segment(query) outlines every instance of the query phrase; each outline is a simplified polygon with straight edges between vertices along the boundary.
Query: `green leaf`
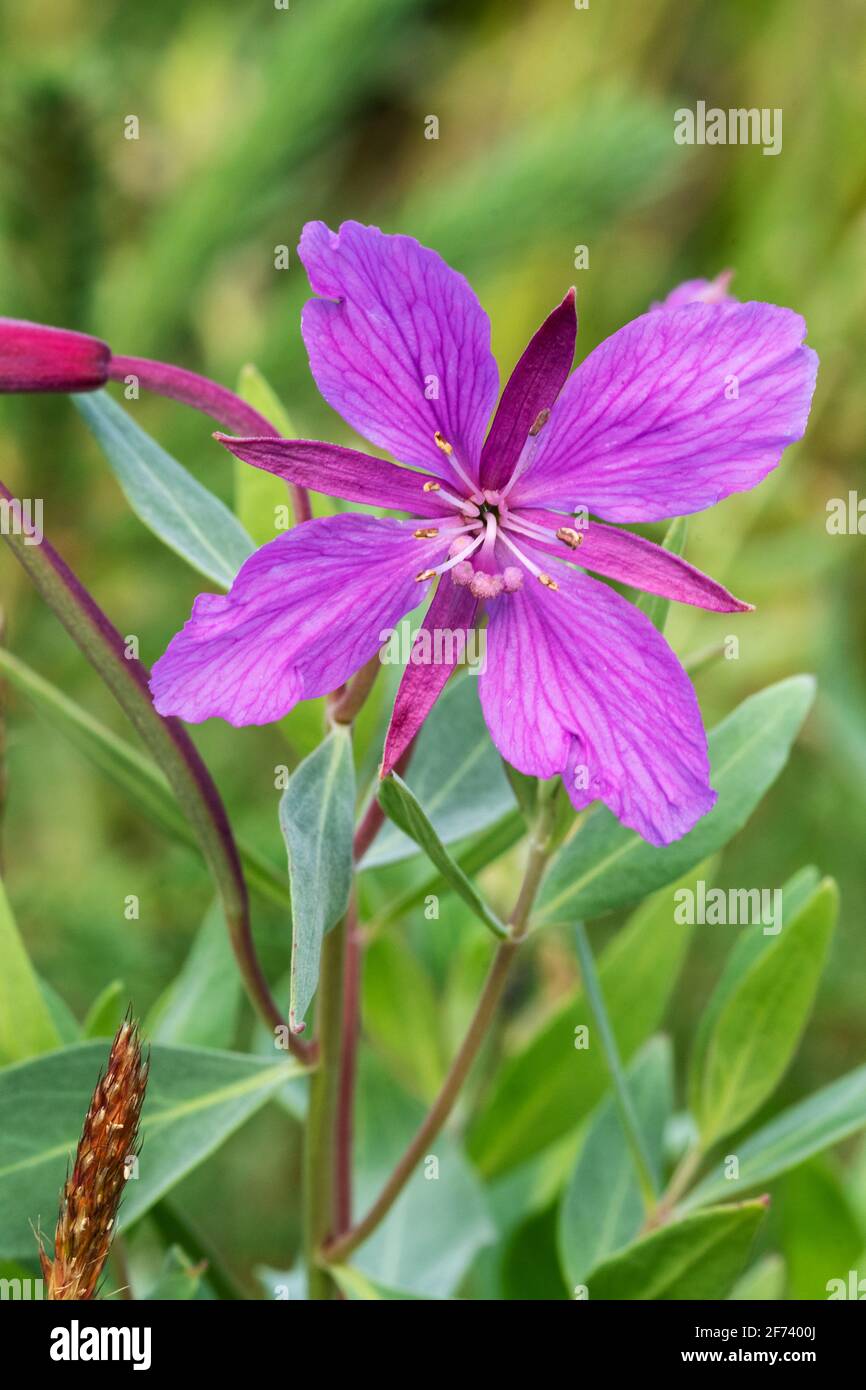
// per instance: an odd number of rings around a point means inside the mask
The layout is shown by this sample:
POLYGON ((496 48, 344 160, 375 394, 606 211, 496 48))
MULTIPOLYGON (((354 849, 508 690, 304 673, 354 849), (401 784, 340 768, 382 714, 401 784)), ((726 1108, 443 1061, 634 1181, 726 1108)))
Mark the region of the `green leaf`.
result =
MULTIPOLYGON (((759 925, 742 931, 728 957, 721 977, 701 1015, 690 1057, 689 1088, 689 1104, 693 1113, 698 1109, 700 1088, 707 1048, 720 1012, 747 971, 772 944, 777 939, 772 935, 765 934, 759 925)), ((810 866, 802 869, 782 887, 782 914, 783 928, 789 924, 815 891, 820 881, 818 870, 810 866)))
MULTIPOLYGON (((581 991, 577 991, 545 1024, 522 1051, 505 1062, 469 1132, 469 1153, 486 1177, 505 1172, 575 1129, 601 1098, 610 1083, 601 1045, 592 1039, 591 1013, 581 991), (589 1027, 590 1047, 579 1050, 575 1047, 577 1027, 589 1027)), ((642 904, 602 954, 599 964, 601 986, 621 1055, 625 1062, 657 1030, 674 987, 691 938, 690 929, 674 922, 673 894, 680 885, 673 885, 642 904)), ((696 876, 711 879, 711 864, 700 867, 696 876)))
POLYGON ((256 547, 232 512, 154 441, 106 392, 72 396, 76 407, 95 436, 133 511, 153 534, 200 573, 229 589, 239 568, 256 547))
POLYGON ((775 1253, 764 1257, 746 1270, 737 1282, 728 1297, 730 1301, 779 1301, 783 1299, 786 1279, 785 1261, 775 1253))
MULTIPOLYGON (((518 843, 526 833, 526 825, 522 814, 516 807, 490 826, 456 848, 453 856, 462 872, 468 876, 476 875, 518 843)), ((441 895, 449 889, 443 876, 436 871, 406 889, 376 913, 376 921, 382 925, 398 920, 431 895, 441 895)))
POLYGON ((128 998, 128 994, 122 980, 115 980, 106 986, 92 1003, 82 1026, 81 1035, 82 1039, 113 1038, 120 1026, 128 998))
MULTIPOLYGON (((298 1064, 284 1055, 279 1062, 265 1063, 237 1054, 192 1048, 155 1045, 151 1054, 151 1070, 142 1122, 143 1146, 137 1176, 127 1183, 121 1210, 121 1227, 128 1228, 164 1194, 221 1145, 291 1077, 302 1073, 298 1064)), ((0 1070, 0 1258, 28 1258, 35 1252, 32 1222, 53 1228, 59 1194, 97 1078, 105 1065, 107 1049, 103 1040, 81 1044, 0 1070)))
POLYGON ((241 984, 219 905, 215 903, 208 911, 180 971, 153 1006, 144 1023, 143 1033, 154 1042, 221 1048, 230 1047, 234 1041, 241 998, 241 984))
MULTIPOLYGON (((592 1119, 559 1209, 558 1243, 563 1271, 569 1286, 584 1284, 591 1270, 635 1238, 644 1220, 644 1207, 632 1157, 613 1096, 607 1097, 592 1119)), ((664 1130, 672 1109, 673 1089, 671 1048, 667 1039, 655 1038, 641 1051, 625 1074, 640 1129, 657 1172, 662 1170, 664 1130)))
POLYGON ((498 937, 507 936, 506 928, 485 902, 472 883, 446 849, 414 794, 396 773, 392 773, 380 786, 379 801, 391 821, 418 844, 448 884, 466 903, 482 923, 498 937))
MULTIPOLYGON (((352 1256, 353 1267, 381 1286, 422 1297, 445 1298, 454 1295, 478 1251, 493 1240, 495 1233, 482 1186, 455 1142, 446 1132, 439 1134, 385 1220, 352 1256)), ((361 1066, 356 1125, 356 1202, 358 1211, 367 1210, 425 1115, 425 1107, 402 1093, 368 1053, 361 1066)))
POLYGON ((44 998, 40 983, 34 971, 16 925, 3 882, 0 879, 0 1067, 61 1046, 61 1039, 44 998))
MULTIPOLYGON (((405 779, 443 844, 448 844, 486 829, 515 807, 515 799, 481 712, 476 678, 467 674, 450 681, 425 722, 405 779)), ((361 864, 365 869, 394 862, 418 851, 415 842, 393 825, 382 829, 361 864)))
MULTIPOLYGON (((290 503, 285 480, 233 457, 235 493, 235 509, 238 519, 258 546, 273 539, 276 533, 276 509, 290 503)), ((284 438, 296 435, 287 413, 269 383, 254 365, 248 364, 241 369, 238 384, 238 394, 272 424, 284 438)))
POLYGON ((826 1300, 834 1287, 832 1281, 842 1279, 847 1289, 849 1270, 858 1268, 857 1263, 864 1250, 864 1233, 836 1170, 827 1160, 818 1158, 802 1165, 787 1175, 779 1185, 774 1200, 774 1210, 788 1276, 787 1296, 794 1301, 826 1300))
POLYGON ((589 1282, 589 1299, 633 1301, 716 1300, 726 1297, 745 1263, 757 1228, 766 1212, 765 1203, 755 1200, 734 1205, 713 1207, 696 1213, 647 1235, 595 1269, 589 1282))
MULTIPOLYGON (((664 631, 670 606, 670 599, 641 591, 636 601, 636 606, 643 611, 660 633, 664 631)), ((689 519, 680 516, 671 522, 661 543, 662 548, 678 556, 684 554, 689 519)))
POLYGON ((347 1266, 334 1266, 331 1272, 336 1283, 349 1301, 377 1301, 386 1300, 390 1301, 435 1300, 435 1296, 418 1294, 390 1289, 370 1279, 355 1268, 347 1266))
POLYGON ((322 937, 346 913, 351 888, 355 785, 350 732, 338 726, 295 770, 280 801, 279 819, 288 854, 292 904, 293 934, 290 1000, 290 1025, 298 1032, 317 987, 322 937))
MULTIPOLYGON (((152 760, 96 720, 85 710, 20 660, 0 646, 0 672, 35 704, 37 708, 96 767, 147 817, 174 840, 196 849, 202 845, 181 810, 165 776, 152 760)), ((246 880, 251 888, 287 909, 291 908, 288 878, 255 849, 238 841, 238 848, 246 880)))
POLYGON ((698 1102, 696 1116, 705 1149, 733 1128, 739 1128, 770 1094, 785 1071, 801 1035, 811 1009, 823 969, 838 910, 838 894, 833 880, 825 880, 790 924, 784 927, 739 981, 721 1008, 707 1043, 701 1081, 696 1093, 698 1102))
POLYGON ((162 1268, 155 1282, 145 1296, 146 1301, 180 1301, 191 1300, 196 1298, 205 1268, 204 1263, 193 1264, 179 1246, 172 1246, 166 1253, 162 1268))
POLYGON ((541 924, 589 918, 633 902, 689 871, 698 861, 720 850, 744 824, 785 764, 793 741, 815 696, 812 676, 792 677, 745 700, 709 737, 712 784, 719 796, 715 807, 687 835, 665 848, 654 847, 619 823, 606 808, 597 808, 554 859, 542 885, 535 922, 541 924))
POLYGON ((815 1154, 866 1128, 866 1066, 861 1066, 798 1104, 784 1111, 737 1146, 736 1155, 739 1162, 739 1177, 735 1180, 725 1178, 723 1162, 718 1163, 688 1195, 682 1205, 688 1209, 729 1196, 732 1191, 745 1192, 760 1186, 815 1154))
POLYGON ((44 978, 39 977, 40 991, 63 1046, 81 1040, 81 1025, 64 999, 44 978))

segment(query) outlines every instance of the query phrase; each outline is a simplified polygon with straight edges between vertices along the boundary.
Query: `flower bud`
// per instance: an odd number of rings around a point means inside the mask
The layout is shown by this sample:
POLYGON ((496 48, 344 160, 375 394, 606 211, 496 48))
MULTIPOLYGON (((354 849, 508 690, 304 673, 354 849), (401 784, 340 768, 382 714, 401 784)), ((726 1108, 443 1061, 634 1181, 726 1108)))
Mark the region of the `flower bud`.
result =
POLYGON ((106 383, 111 353, 107 344, 86 334, 7 318, 0 318, 0 393, 39 392, 74 392, 98 389, 106 383))

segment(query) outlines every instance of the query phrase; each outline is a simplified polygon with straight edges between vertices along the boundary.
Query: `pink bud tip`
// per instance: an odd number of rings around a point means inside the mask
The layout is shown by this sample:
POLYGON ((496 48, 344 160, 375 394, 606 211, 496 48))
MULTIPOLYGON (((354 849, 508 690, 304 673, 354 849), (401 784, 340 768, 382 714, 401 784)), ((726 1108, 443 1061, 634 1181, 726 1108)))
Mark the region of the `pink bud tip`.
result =
POLYGON ((75 392, 99 389, 107 382, 111 352, 107 344, 86 334, 7 318, 0 318, 0 393, 41 392, 75 392))

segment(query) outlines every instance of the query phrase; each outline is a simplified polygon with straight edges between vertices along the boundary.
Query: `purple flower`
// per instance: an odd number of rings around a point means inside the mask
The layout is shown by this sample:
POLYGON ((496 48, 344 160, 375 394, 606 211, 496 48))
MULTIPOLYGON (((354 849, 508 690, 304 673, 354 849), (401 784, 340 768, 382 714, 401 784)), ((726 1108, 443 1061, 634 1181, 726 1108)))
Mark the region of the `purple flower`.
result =
MULTIPOLYGON (((394 626, 438 583, 422 626, 461 634, 488 615, 486 668, 478 681, 484 714, 497 749, 520 771, 546 778, 560 774, 576 809, 600 797, 623 822, 656 845, 682 836, 714 803, 701 713, 689 680, 662 636, 636 607, 574 565, 666 597, 721 612, 748 608, 714 581, 661 547, 604 523, 653 521, 694 512, 758 483, 804 430, 816 374, 816 355, 803 345, 804 320, 787 308, 730 301, 725 286, 694 282, 602 343, 570 376, 577 331, 572 290, 536 332, 509 379, 485 438, 499 389, 488 320, 467 281, 415 240, 349 222, 335 234, 320 222, 305 227, 299 250, 317 297, 304 306, 302 329, 314 377, 325 399, 361 434, 407 467, 318 441, 220 438, 238 457, 300 485, 352 501, 411 514, 408 522, 347 513, 306 523, 263 547, 244 564, 228 596, 199 596, 189 621, 153 669, 152 689, 158 710, 196 722, 215 715, 237 725, 275 721, 297 702, 336 689, 380 649, 383 630, 394 626)), ((384 776, 413 738, 450 675, 449 661, 407 664, 384 747, 384 776)))

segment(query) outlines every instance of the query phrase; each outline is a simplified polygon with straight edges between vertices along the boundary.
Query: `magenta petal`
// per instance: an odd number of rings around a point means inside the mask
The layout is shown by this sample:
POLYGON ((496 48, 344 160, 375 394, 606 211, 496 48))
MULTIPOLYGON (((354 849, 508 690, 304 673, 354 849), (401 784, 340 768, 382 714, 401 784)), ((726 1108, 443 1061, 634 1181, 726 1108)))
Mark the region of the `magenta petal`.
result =
POLYGON ((100 340, 78 332, 0 317, 0 392, 77 392, 98 389, 106 384, 111 353, 108 345, 100 340))
POLYGON ((301 698, 312 698, 336 689, 377 652, 401 618, 423 599, 430 581, 416 582, 414 575, 442 557, 443 543, 417 541, 404 523, 348 513, 308 522, 262 547, 244 563, 227 595, 202 594, 195 602, 191 617, 152 669, 151 689, 158 712, 194 722, 217 716, 235 725, 264 724, 280 718, 301 698))
POLYGON ((488 489, 502 488, 510 477, 533 425, 541 412, 551 408, 569 376, 573 363, 577 330, 576 295, 573 287, 533 336, 515 367, 505 387, 481 455, 481 483, 488 489))
MULTIPOLYGON (((736 598, 723 586, 675 554, 652 542, 632 533, 593 521, 579 531, 583 541, 576 551, 563 544, 540 545, 543 549, 581 567, 664 598, 718 612, 752 612, 753 606, 736 598)), ((528 511, 524 514, 531 520, 551 528, 567 524, 569 519, 548 512, 528 511)))
POLYGON ((302 314, 302 330, 315 380, 324 398, 361 434, 407 464, 450 472, 450 465, 434 441, 437 432, 453 447, 456 459, 476 478, 484 432, 498 394, 498 372, 490 350, 490 324, 468 282, 433 252, 407 236, 387 236, 377 228, 346 221, 335 234, 322 222, 307 223, 298 249, 314 291, 325 298, 308 301, 302 314))
POLYGON ((575 372, 561 394, 542 433, 536 458, 509 500, 516 505, 551 504, 570 510, 582 505, 606 519, 620 522, 657 520, 702 510, 730 494, 753 487, 777 464, 785 447, 801 437, 805 428, 817 370, 816 354, 802 345, 805 321, 790 310, 760 303, 692 304, 663 312, 653 311, 630 323, 599 346, 575 372))
POLYGON ((433 481, 430 476, 350 449, 322 442, 263 437, 235 438, 218 432, 214 437, 240 459, 296 484, 323 494, 355 502, 387 507, 421 516, 454 515, 454 507, 436 497, 436 492, 424 492, 424 485, 433 481))
POLYGON ((714 804, 715 794, 710 787, 706 738, 694 690, 668 644, 643 614, 606 585, 564 569, 557 571, 558 592, 537 585, 499 598, 491 607, 486 668, 480 679, 480 695, 486 721, 500 753, 521 772, 547 777, 562 773, 568 794, 577 810, 600 798, 621 821, 655 845, 666 844, 684 835, 714 804))
POLYGON ((446 574, 439 585, 414 642, 398 691, 386 739, 380 776, 385 777, 391 772, 417 733, 463 654, 466 639, 474 623, 478 601, 467 588, 455 585, 446 574), (420 660, 427 644, 421 637, 422 632, 429 634, 433 660, 420 660))

